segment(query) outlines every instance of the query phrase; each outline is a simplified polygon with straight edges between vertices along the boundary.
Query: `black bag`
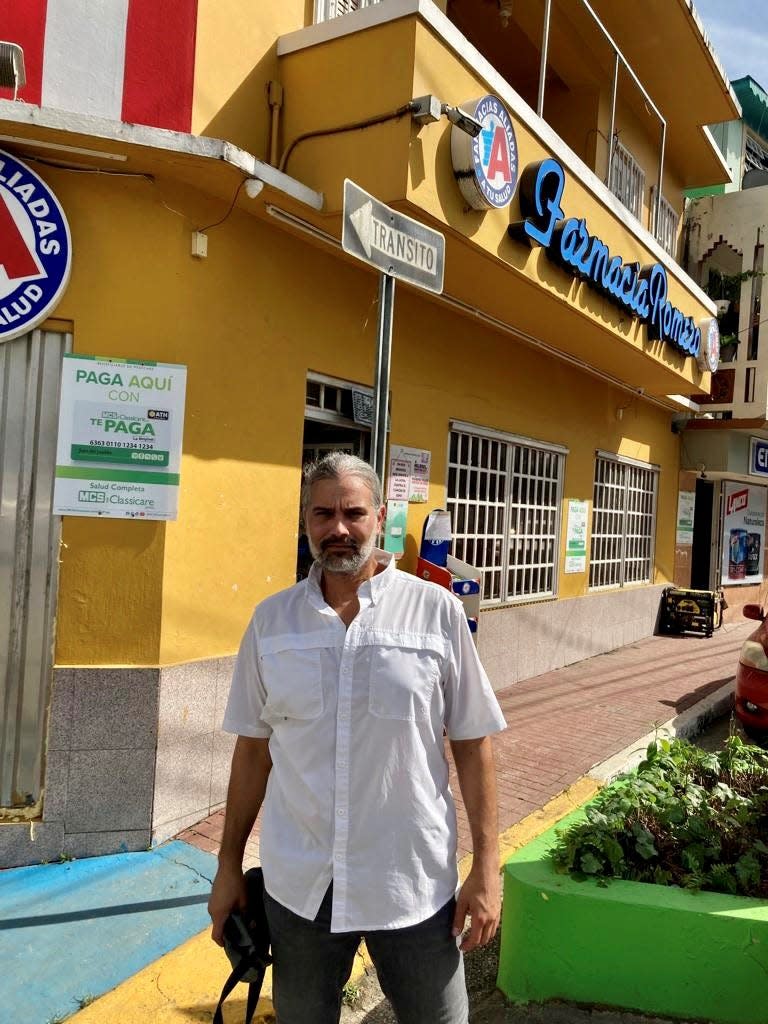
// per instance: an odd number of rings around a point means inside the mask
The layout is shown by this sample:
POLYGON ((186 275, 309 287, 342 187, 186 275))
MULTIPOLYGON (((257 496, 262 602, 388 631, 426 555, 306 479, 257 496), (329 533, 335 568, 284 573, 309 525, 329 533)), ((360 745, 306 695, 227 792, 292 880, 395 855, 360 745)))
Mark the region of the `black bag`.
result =
POLYGON ((269 928, 263 902, 264 887, 262 869, 258 867, 247 871, 244 876, 247 890, 247 904, 244 910, 232 913, 226 920, 223 931, 224 947, 233 969, 223 988, 213 1019, 212 1024, 223 1024, 222 1004, 239 982, 249 983, 246 1009, 245 1024, 250 1024, 257 1006, 266 968, 273 961, 269 954, 270 941, 269 928))

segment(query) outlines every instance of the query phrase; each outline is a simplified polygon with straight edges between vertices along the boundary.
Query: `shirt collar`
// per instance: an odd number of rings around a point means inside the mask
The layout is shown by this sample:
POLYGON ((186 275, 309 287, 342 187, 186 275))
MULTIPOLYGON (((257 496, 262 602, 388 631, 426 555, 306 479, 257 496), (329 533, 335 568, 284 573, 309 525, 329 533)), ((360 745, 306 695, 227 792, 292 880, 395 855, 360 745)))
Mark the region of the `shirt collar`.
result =
MULTIPOLYGON (((374 547, 373 556, 379 565, 383 566, 383 570, 361 584, 357 595, 361 598, 367 598, 372 604, 376 604, 394 578, 396 568, 394 556, 390 553, 374 547)), ((321 608, 326 606, 321 587, 322 571, 317 562, 313 562, 307 581, 307 598, 314 607, 321 608)))

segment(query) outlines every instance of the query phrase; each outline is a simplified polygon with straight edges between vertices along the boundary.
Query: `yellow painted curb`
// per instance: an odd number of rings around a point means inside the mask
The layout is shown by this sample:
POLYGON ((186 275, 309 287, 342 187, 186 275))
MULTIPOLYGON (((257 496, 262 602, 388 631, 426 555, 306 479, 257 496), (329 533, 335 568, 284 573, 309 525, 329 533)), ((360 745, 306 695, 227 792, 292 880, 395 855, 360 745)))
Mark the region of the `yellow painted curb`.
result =
MULTIPOLYGON (((164 1024, 209 1024, 223 985, 230 972, 229 962, 222 950, 211 941, 210 933, 206 930, 154 962, 68 1019, 75 1024, 164 1024)), ((499 836, 500 866, 504 864, 510 855, 595 795, 601 786, 594 780, 583 778, 499 836)), ((247 989, 239 986, 224 1005, 224 1024, 240 1024, 244 1018, 247 989)), ((275 1016, 272 1004, 271 972, 268 969, 254 1020, 255 1024, 274 1024, 275 1016)), ((350 982, 356 985, 374 968, 363 942, 356 956, 350 982)), ((465 879, 473 860, 470 853, 459 862, 460 879, 465 879)))
MULTIPOLYGON (((210 1024, 222 988, 231 970, 228 960, 221 948, 213 943, 208 929, 152 963, 66 1020, 80 1024, 149 1024, 190 1024, 196 1022, 210 1024)), ((242 1024, 246 1008, 246 986, 238 986, 223 1006, 224 1024, 242 1024)), ((272 1003, 271 970, 268 968, 253 1024, 274 1024, 275 1015, 272 1003)), ((356 956, 350 982, 356 985, 373 966, 363 944, 356 956)))

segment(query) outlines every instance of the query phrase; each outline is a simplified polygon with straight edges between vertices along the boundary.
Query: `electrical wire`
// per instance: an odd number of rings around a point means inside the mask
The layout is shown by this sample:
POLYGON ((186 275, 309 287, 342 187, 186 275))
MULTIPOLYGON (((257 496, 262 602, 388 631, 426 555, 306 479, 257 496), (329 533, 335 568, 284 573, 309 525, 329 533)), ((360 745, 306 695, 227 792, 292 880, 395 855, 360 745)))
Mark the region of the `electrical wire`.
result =
POLYGON ((224 223, 230 216, 234 208, 240 192, 248 179, 247 178, 243 178, 238 185, 232 198, 231 202, 227 211, 222 218, 215 222, 202 227, 195 228, 195 230, 200 233, 206 232, 224 223))
POLYGON ((285 150, 280 160, 278 167, 279 171, 285 171, 289 159, 294 149, 301 143, 311 138, 329 136, 354 130, 358 130, 388 121, 398 119, 404 116, 412 110, 412 103, 410 102, 390 112, 365 119, 326 129, 319 129, 301 134, 294 139, 285 150))

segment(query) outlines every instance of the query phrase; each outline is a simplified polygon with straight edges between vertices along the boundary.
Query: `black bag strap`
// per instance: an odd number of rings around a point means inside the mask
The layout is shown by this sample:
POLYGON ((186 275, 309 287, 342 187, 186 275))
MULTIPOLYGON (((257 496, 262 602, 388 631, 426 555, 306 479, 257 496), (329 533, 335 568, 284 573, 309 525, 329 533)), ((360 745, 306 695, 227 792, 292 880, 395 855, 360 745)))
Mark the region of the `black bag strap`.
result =
POLYGON ((246 885, 248 905, 247 910, 252 926, 255 926, 255 933, 249 931, 256 946, 241 958, 225 983, 211 1024, 223 1024, 223 1016, 222 1005, 235 987, 250 971, 256 972, 254 981, 249 982, 246 1009, 245 1024, 251 1024, 258 1002, 267 966, 272 963, 272 958, 269 954, 269 929, 263 902, 263 874, 260 866, 247 871, 244 876, 246 885))
POLYGON ((232 972, 223 987, 220 998, 213 1017, 212 1024, 223 1024, 223 1015, 222 1006, 226 999, 248 971, 255 968, 259 970, 259 979, 249 984, 246 1009, 245 1024, 251 1024, 258 1002, 267 965, 262 959, 255 957, 248 959, 244 957, 238 965, 232 972))

